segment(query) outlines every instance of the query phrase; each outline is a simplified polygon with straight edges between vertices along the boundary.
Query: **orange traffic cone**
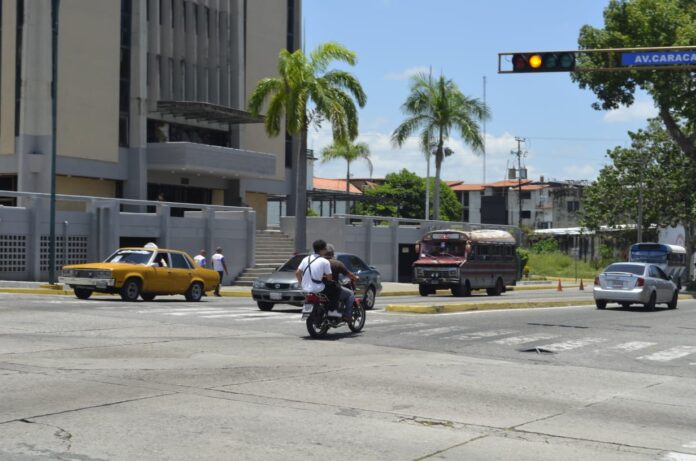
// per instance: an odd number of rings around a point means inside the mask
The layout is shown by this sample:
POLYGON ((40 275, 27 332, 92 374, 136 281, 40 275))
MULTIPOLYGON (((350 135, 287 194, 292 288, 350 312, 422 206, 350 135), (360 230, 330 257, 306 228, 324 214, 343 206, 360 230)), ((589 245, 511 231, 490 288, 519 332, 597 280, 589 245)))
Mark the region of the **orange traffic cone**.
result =
POLYGON ((584 291, 584 288, 583 281, 584 280, 580 279, 580 283, 579 288, 580 291, 584 291))
POLYGON ((561 280, 559 279, 558 278, 557 291, 562 291, 562 289, 561 280))

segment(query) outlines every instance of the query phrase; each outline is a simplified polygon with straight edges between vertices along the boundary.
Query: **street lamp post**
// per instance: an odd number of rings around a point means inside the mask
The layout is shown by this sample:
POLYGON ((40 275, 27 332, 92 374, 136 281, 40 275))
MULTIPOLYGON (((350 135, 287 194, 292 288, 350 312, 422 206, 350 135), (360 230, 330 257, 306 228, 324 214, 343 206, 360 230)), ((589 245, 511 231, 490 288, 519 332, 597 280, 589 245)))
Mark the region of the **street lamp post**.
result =
POLYGON ((56 231, 55 227, 56 201, 56 163, 57 141, 57 92, 58 36, 58 25, 60 0, 52 0, 51 5, 52 45, 52 81, 51 85, 52 101, 51 106, 52 118, 51 173, 50 198, 50 225, 49 260, 49 284, 55 284, 56 280, 55 266, 56 264, 56 231))

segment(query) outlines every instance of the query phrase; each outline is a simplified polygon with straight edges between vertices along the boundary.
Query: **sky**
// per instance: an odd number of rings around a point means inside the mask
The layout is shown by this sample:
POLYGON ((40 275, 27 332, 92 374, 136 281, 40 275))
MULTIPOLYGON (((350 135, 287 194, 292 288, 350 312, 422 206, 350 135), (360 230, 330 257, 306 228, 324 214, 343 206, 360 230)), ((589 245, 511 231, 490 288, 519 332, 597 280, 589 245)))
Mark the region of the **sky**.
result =
MULTIPOLYGON (((609 0, 562 1, 558 0, 303 0, 304 41, 307 52, 323 42, 336 41, 357 53, 359 63, 350 69, 359 79, 368 97, 367 105, 359 112, 360 134, 358 140, 369 144, 376 179, 405 168, 425 177, 427 164, 415 137, 399 149, 392 146, 391 134, 404 118, 401 107, 408 94, 410 76, 418 72, 432 72, 453 79, 465 95, 483 99, 484 75, 486 79, 486 101, 493 115, 486 125, 486 183, 503 179, 514 158, 510 152, 517 148, 515 137, 526 137, 524 163, 531 179, 593 180, 607 161, 606 151, 618 145, 628 146, 628 132, 644 127, 648 118, 657 115, 651 99, 645 94, 638 94, 634 105, 613 111, 596 111, 590 106, 597 100, 591 91, 579 89, 567 73, 521 74, 497 74, 498 52, 565 50, 577 49, 578 31, 584 24, 603 27, 603 10, 609 0)), ((483 183, 483 158, 464 145, 455 133, 447 143, 456 153, 443 162, 442 179, 483 183)), ((333 178, 345 177, 345 160, 315 163, 315 176, 333 178)), ((332 141, 329 126, 311 130, 307 145, 318 153, 332 141)), ((367 163, 359 161, 350 166, 354 177, 369 177, 367 163)))

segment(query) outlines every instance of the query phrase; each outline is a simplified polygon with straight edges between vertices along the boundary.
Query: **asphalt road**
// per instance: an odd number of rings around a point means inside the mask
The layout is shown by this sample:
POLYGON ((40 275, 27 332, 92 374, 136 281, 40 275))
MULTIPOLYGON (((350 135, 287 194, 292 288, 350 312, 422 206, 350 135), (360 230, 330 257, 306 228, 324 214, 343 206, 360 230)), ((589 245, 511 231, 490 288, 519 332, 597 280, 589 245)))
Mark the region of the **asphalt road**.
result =
MULTIPOLYGON (((680 301, 679 310, 608 309, 602 312, 589 306, 425 315, 387 313, 380 309, 390 302, 424 302, 424 298, 379 298, 376 310, 368 312, 365 330, 354 336, 345 328, 331 331, 328 341, 309 340, 296 308, 290 306, 262 313, 247 299, 207 297, 200 303, 189 303, 178 297, 128 304, 109 297, 83 301, 63 296, 0 295, 0 460, 206 459, 493 459, 696 460, 696 301, 680 301)), ((509 292, 494 300, 559 299, 591 296, 588 292, 509 292)))

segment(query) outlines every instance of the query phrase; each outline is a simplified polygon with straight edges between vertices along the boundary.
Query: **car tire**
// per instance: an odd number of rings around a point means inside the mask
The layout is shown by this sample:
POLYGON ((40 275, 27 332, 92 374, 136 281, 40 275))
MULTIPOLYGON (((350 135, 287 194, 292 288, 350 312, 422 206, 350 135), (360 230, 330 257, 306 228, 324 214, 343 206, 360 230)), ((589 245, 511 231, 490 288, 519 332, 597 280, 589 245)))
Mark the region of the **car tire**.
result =
POLYGON ((376 290, 374 287, 370 286, 366 291, 364 296, 363 299, 363 305, 366 310, 372 310, 374 307, 376 299, 376 290))
POLYGON ((274 303, 259 301, 257 303, 258 308, 263 311, 269 311, 273 309, 274 305, 274 303))
POLYGON ((605 300, 595 300, 596 308, 599 309, 606 309, 607 301, 605 300))
POLYGON ((644 307, 649 310, 654 310, 656 306, 656 293, 653 291, 651 294, 648 302, 644 304, 644 307))
POLYGON ((83 300, 89 299, 93 292, 93 290, 82 288, 74 288, 74 293, 77 298, 83 300))
POLYGON ((487 295, 492 296, 500 296, 504 291, 504 286, 503 282, 501 278, 496 279, 496 283, 495 287, 486 289, 487 295))
POLYGON ((140 295, 143 300, 149 302, 149 301, 153 301, 155 299, 156 295, 147 293, 143 293, 140 295))
POLYGON ((120 290, 120 295, 122 300, 128 302, 136 302, 140 295, 141 287, 141 282, 135 278, 131 278, 126 280, 120 290))
POLYGON ((672 300, 668 303, 667 304, 668 309, 676 309, 677 307, 678 302, 679 290, 676 290, 673 295, 672 300))
POLYGON ((425 297, 433 293, 433 290, 428 286, 424 284, 419 284, 419 295, 425 297))
POLYGON ((204 292, 202 283, 198 282, 193 282, 185 294, 186 300, 192 302, 199 302, 202 297, 204 292))

